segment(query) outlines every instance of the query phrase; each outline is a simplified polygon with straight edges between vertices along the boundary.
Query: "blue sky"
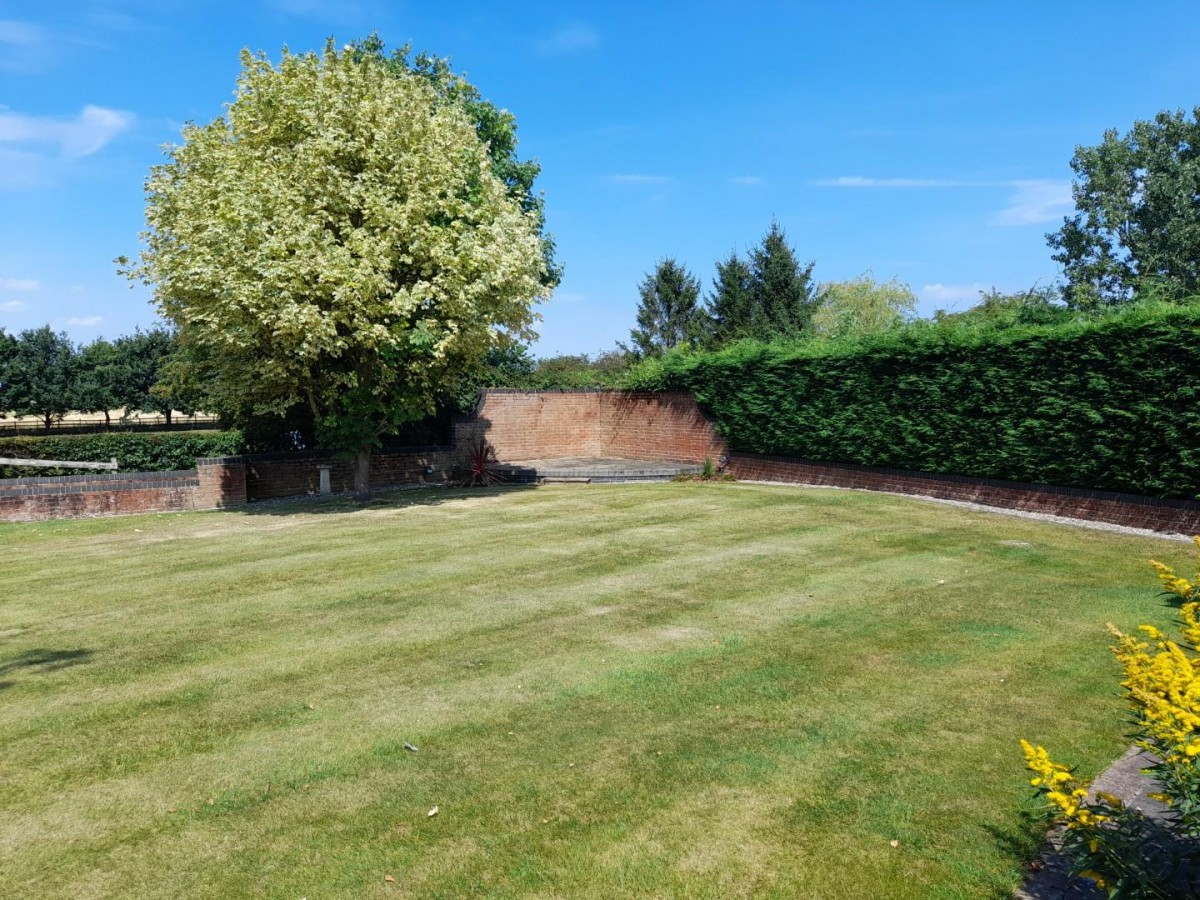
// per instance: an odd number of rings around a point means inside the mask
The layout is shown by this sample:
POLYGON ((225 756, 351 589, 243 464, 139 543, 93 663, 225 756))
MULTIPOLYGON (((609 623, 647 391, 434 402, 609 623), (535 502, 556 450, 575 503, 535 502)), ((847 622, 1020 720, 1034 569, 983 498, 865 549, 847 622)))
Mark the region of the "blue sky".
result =
POLYGON ((554 297, 542 307, 540 354, 599 352, 629 338, 641 276, 665 255, 681 260, 709 286, 715 259, 755 245, 774 218, 821 281, 848 279, 869 270, 878 278, 898 277, 918 291, 921 312, 970 306, 981 288, 1019 289, 1057 277, 1043 237, 1069 211, 1072 150, 1161 110, 1200 106, 1200 22, 1194 2, 953 2, 424 3, 375 0, 246 0, 238 3, 173 0, 0 0, 0 327, 13 331, 48 323, 80 341, 125 333, 155 321, 149 292, 116 276, 113 258, 138 251, 143 208, 142 181, 186 120, 209 122, 231 98, 241 50, 319 49, 329 35, 343 42, 377 31, 390 47, 405 43, 449 57, 491 100, 517 115, 522 155, 540 159, 548 219, 566 275, 554 297))

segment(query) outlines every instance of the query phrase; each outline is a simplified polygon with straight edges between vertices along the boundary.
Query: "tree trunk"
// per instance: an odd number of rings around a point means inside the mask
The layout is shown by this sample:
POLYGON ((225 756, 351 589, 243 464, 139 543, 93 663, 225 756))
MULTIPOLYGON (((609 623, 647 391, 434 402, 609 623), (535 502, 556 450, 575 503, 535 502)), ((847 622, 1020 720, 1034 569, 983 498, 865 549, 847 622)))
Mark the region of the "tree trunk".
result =
POLYGON ((170 427, 172 423, 172 410, 169 408, 165 410, 165 426, 170 427))
POLYGON ((359 448, 356 455, 354 470, 354 499, 358 502, 365 502, 370 500, 371 493, 370 478, 371 446, 367 444, 359 448))

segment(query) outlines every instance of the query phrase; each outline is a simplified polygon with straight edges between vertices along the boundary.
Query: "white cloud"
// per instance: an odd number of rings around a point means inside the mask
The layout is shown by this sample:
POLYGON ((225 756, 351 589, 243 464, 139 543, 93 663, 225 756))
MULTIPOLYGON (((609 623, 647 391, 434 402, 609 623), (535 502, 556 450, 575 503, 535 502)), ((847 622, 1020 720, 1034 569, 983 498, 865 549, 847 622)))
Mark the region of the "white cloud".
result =
POLYGON ((135 116, 131 113, 87 104, 75 119, 47 116, 32 116, 0 110, 0 143, 17 144, 49 144, 56 147, 60 155, 67 158, 77 158, 90 155, 101 149, 115 137, 132 126, 135 116))
POLYGON ((590 26, 580 23, 576 23, 562 28, 551 35, 537 42, 535 46, 539 53, 549 56, 565 55, 593 48, 599 45, 600 41, 599 34, 590 26))
POLYGON ((1011 181, 1015 190, 1007 206, 997 214, 993 220, 995 224, 1015 226, 1056 222, 1071 212, 1074 207, 1071 182, 1067 181, 1041 180, 1011 181))
POLYGON ((12 301, 0 302, 0 311, 7 312, 16 312, 25 309, 27 304, 23 303, 22 301, 12 301))
POLYGON ((93 327, 98 325, 103 321, 103 317, 98 315, 91 315, 93 316, 75 317, 67 318, 65 324, 69 327, 93 327))
POLYGON ((45 30, 39 26, 31 23, 13 20, 0 20, 0 71, 24 73, 32 72, 42 67, 46 60, 46 46, 47 36, 45 30))
POLYGON ((644 185, 658 185, 670 183, 673 179, 669 176, 641 174, 618 174, 616 175, 608 176, 607 180, 612 183, 617 184, 644 185))
POLYGON ((935 283, 922 286, 917 292, 921 300, 933 304, 939 308, 946 308, 954 304, 966 301, 973 305, 979 300, 980 292, 989 290, 992 286, 977 282, 972 283, 952 284, 935 283))
POLYGON ((730 179, 730 183, 740 186, 760 186, 765 184, 765 179, 758 176, 739 176, 730 179))
POLYGON ((1007 206, 992 217, 991 224, 1005 226, 1018 226, 1056 222, 1073 209, 1072 185, 1069 181, 1041 179, 982 181, 912 178, 880 178, 857 176, 842 176, 837 178, 814 181, 815 186, 845 188, 933 188, 937 189, 978 188, 1007 188, 1012 190, 1007 206))
POLYGON ((36 280, 30 279, 8 278, 0 278, 0 290, 19 291, 33 291, 38 289, 41 285, 36 280))
POLYGON ((31 46, 40 42, 42 38, 42 30, 35 24, 13 20, 0 20, 0 44, 5 44, 19 46, 31 46))

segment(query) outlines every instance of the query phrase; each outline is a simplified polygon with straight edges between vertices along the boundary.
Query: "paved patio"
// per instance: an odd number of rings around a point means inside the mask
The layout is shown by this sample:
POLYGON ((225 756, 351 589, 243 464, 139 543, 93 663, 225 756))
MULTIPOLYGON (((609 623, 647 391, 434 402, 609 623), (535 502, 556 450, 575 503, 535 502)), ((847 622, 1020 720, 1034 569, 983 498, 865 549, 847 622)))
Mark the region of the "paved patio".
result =
POLYGON ((497 468, 508 475, 509 480, 526 483, 565 482, 586 483, 602 483, 648 481, 666 481, 678 474, 697 474, 702 470, 700 465, 667 461, 654 461, 613 458, 558 458, 548 459, 505 460, 497 468))

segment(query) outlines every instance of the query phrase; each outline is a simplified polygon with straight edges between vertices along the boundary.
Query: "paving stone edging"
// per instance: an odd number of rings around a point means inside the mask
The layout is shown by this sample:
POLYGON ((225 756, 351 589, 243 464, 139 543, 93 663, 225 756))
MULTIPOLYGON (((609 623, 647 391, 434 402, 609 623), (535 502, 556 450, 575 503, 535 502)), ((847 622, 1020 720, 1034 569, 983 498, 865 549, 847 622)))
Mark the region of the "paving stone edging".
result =
MULTIPOLYGON (((1022 887, 1014 895, 1015 900, 1099 900, 1107 896, 1088 879, 1070 878, 1070 860, 1061 852, 1061 828, 1049 834, 1040 856, 1042 869, 1030 873, 1022 887)), ((1092 794, 1103 792, 1111 794, 1122 800, 1128 807, 1139 810, 1152 820, 1162 820, 1167 807, 1146 795, 1157 790, 1156 783, 1142 771, 1155 763, 1154 756, 1136 747, 1131 747, 1096 779, 1091 786, 1092 794)))

